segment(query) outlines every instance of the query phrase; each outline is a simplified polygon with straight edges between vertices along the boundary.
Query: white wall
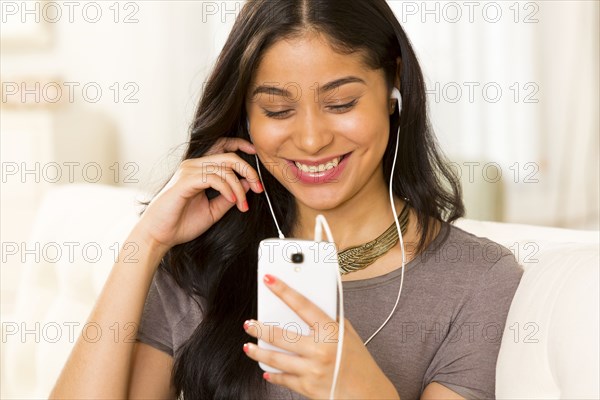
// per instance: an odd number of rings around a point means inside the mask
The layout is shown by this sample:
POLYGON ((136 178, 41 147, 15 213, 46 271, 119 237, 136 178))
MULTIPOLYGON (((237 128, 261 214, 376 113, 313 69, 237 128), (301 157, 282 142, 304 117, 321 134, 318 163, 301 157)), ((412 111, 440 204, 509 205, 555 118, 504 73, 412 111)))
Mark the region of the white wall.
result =
POLYGON ((437 1, 427 2, 390 0, 391 5, 415 46, 427 79, 433 124, 443 147, 461 167, 467 200, 467 214, 472 217, 544 225, 586 228, 598 228, 598 170, 599 102, 598 98, 599 54, 599 3, 592 1, 497 1, 466 2, 437 1), (495 179, 498 164, 503 180, 495 186, 483 179, 484 168, 487 163, 490 181, 495 179), (492 193, 503 200, 496 204, 488 199, 492 193), (482 94, 485 84, 489 86, 488 99, 482 94), (474 97, 469 99, 469 86, 474 86, 474 97), (495 87, 502 89, 502 95, 496 96, 495 87), (457 99, 457 87, 462 91, 462 97, 457 99), (473 181, 469 177, 470 167, 474 175, 473 181))
MULTIPOLYGON (((92 113, 104 114, 114 122, 118 137, 118 160, 122 162, 136 162, 140 167, 139 181, 157 180, 164 167, 160 166, 170 150, 186 140, 187 127, 206 72, 214 59, 213 32, 210 19, 202 23, 202 2, 148 1, 135 3, 138 9, 121 7, 120 23, 113 23, 114 13, 110 8, 112 3, 101 3, 102 17, 98 23, 87 22, 76 7, 73 24, 69 22, 66 13, 68 8, 62 5, 63 17, 56 23, 49 23, 53 45, 40 51, 2 51, 2 81, 21 81, 23 77, 58 77, 61 81, 78 82, 80 88, 87 83, 97 83, 104 93, 98 103, 84 100, 80 90, 75 90, 75 101, 64 106, 92 113), (133 93, 134 88, 140 89, 131 97, 139 103, 115 102, 110 88, 117 81, 123 96, 133 93), (131 12, 139 22, 131 23, 121 22, 131 12), (128 89, 123 86, 129 81, 135 85, 128 89)), ((81 125, 81 134, 86 135, 86 126, 81 125)))
MULTIPOLYGON (((177 162, 187 139, 187 130, 206 74, 214 60, 220 45, 215 45, 215 18, 203 18, 204 3, 189 1, 151 1, 119 3, 118 23, 114 22, 113 2, 78 2, 70 23, 69 8, 62 2, 57 2, 63 14, 57 22, 47 22, 56 18, 53 10, 40 6, 37 14, 23 15, 22 2, 0 1, 2 38, 0 73, 4 95, 1 104, 0 133, 2 152, 1 234, 3 243, 22 243, 28 239, 39 201, 48 188, 60 184, 74 182, 89 182, 95 179, 81 167, 87 162, 98 162, 101 167, 102 178, 97 182, 137 187, 151 192, 163 182, 177 162), (44 46, 4 40, 11 31, 10 24, 34 26, 33 30, 48 31, 48 44, 44 46), (11 94, 6 90, 25 81, 28 89, 51 82, 63 90, 60 103, 53 103, 56 92, 41 92, 38 104, 34 95, 11 94), (60 166, 63 178, 57 183, 45 178, 44 167, 56 162, 60 166), (91 89, 86 98, 81 89, 89 84, 101 88, 102 94, 97 102, 90 100, 97 94, 91 89), (98 4, 102 13, 98 22, 90 23, 95 17, 93 7, 83 14, 85 4, 98 4), (18 5, 17 15, 7 15, 8 3, 18 5), (79 163, 70 181, 68 163, 79 163), (8 167, 15 164, 21 169, 14 174, 8 174, 8 167), (69 87, 63 82, 73 82, 74 96, 70 98, 69 87), (22 175, 23 169, 37 169, 38 173, 22 175), (124 23, 126 15, 138 21, 133 23, 124 23), (120 90, 119 102, 114 100, 117 86, 120 90), (133 103, 124 101, 127 94, 132 94, 133 103)), ((2 307, 10 307, 13 297, 15 279, 21 266, 16 256, 2 261, 2 307)), ((35 10, 35 2, 27 2, 27 10, 35 10)), ((39 42, 47 41, 40 35, 39 42)))

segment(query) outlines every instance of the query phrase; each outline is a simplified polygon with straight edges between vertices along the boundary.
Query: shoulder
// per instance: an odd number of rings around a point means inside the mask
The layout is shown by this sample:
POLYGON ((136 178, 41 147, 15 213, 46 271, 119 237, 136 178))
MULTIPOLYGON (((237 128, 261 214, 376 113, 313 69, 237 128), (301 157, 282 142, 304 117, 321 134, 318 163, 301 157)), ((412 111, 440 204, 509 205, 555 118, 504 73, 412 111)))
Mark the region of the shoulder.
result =
POLYGON ((171 274, 166 271, 160 266, 154 275, 149 296, 154 295, 162 305, 171 325, 175 325, 187 317, 194 317, 199 318, 203 315, 206 304, 205 298, 198 296, 190 296, 175 280, 171 274))
POLYGON ((145 342, 173 356, 187 340, 202 321, 206 307, 205 297, 197 296, 190 296, 175 280, 169 272, 159 267, 154 274, 144 307, 141 319, 138 335, 138 340, 145 342))
POLYGON ((452 281, 454 277, 457 281, 466 282, 473 285, 483 280, 493 279, 498 282, 520 280, 523 270, 510 250, 504 246, 488 238, 475 235, 451 224, 443 222, 438 236, 421 254, 422 261, 430 269, 438 273, 442 273, 452 281))
POLYGON ((417 270, 421 270, 421 278, 435 298, 427 304, 434 303, 436 316, 440 315, 444 325, 449 328, 428 367, 423 380, 422 390, 432 382, 441 383, 465 398, 494 398, 496 365, 497 357, 507 317, 513 297, 519 284, 523 270, 509 249, 485 237, 480 237, 448 223, 443 223, 439 236, 434 242, 428 258, 417 270))

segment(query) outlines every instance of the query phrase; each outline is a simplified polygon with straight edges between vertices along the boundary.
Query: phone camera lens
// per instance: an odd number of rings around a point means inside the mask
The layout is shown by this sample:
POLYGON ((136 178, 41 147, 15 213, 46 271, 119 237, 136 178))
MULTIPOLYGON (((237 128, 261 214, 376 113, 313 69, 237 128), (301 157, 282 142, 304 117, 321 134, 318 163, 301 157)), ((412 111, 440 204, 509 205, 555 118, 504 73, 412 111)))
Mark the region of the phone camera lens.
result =
POLYGON ((302 263, 303 261, 303 254, 301 253, 294 253, 293 255, 292 253, 291 259, 293 263, 302 263))

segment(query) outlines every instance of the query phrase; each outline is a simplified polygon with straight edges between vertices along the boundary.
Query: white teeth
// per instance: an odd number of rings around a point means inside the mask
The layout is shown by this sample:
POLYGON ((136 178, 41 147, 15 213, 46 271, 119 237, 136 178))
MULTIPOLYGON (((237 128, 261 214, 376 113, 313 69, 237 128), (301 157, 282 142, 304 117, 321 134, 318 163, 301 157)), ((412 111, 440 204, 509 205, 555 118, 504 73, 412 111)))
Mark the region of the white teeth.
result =
POLYGON ((330 161, 325 164, 321 164, 317 166, 313 166, 313 165, 310 166, 302 164, 298 162, 295 162, 295 164, 298 168, 304 172, 313 173, 323 172, 338 166, 339 163, 342 157, 338 157, 330 161))

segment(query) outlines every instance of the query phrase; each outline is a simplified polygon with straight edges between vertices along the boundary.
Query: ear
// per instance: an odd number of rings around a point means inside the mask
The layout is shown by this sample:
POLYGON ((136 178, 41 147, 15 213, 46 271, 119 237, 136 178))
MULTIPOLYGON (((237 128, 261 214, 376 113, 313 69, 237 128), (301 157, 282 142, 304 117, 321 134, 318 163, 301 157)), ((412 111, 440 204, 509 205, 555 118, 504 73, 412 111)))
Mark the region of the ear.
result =
POLYGON ((396 60, 397 64, 395 80, 395 82, 394 86, 400 89, 400 78, 402 74, 402 67, 403 69, 402 63, 402 59, 399 57, 398 56, 396 60))
POLYGON ((250 132, 250 125, 249 120, 247 117, 246 122, 247 130, 249 138, 251 143, 253 143, 252 138, 250 132))
MULTIPOLYGON (((402 59, 399 57, 397 57, 396 60, 397 65, 395 79, 394 84, 394 88, 397 88, 399 91, 401 87, 400 84, 400 78, 402 70, 402 59)), ((393 99, 390 102, 390 108, 389 113, 391 116, 394 112, 397 100, 393 99)))

